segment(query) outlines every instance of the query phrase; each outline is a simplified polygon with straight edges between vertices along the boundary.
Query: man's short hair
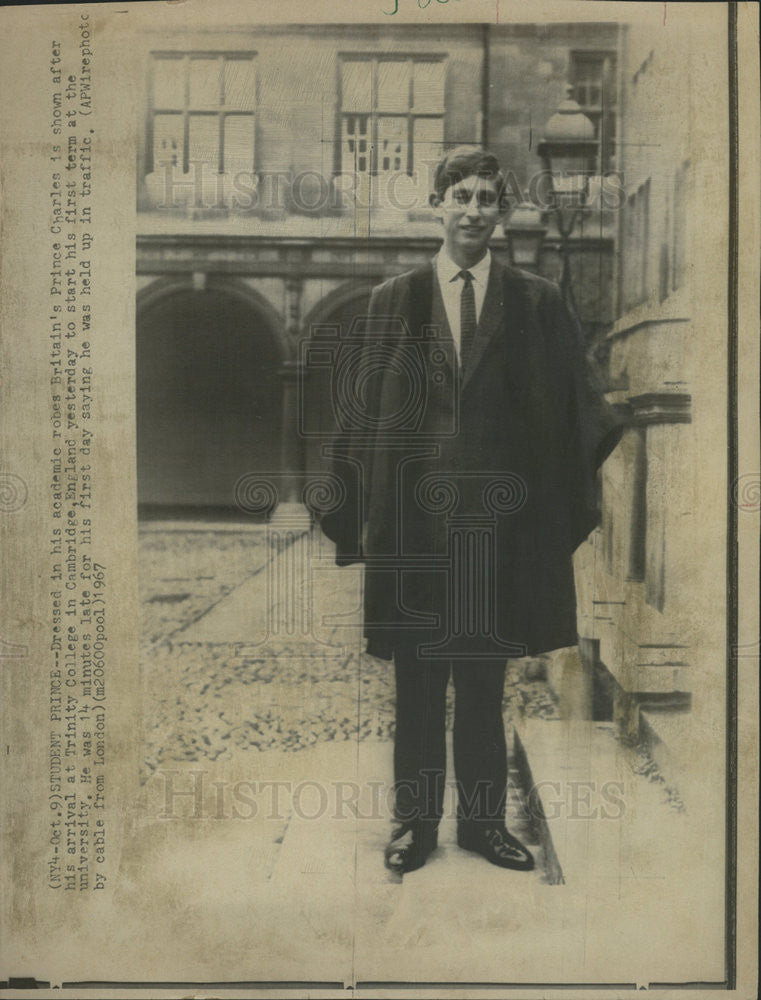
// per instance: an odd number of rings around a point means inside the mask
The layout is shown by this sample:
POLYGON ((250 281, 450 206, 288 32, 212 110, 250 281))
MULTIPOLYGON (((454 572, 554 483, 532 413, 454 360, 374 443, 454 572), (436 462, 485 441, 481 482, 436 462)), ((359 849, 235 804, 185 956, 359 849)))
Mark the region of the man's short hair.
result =
POLYGON ((443 199, 448 188, 471 176, 478 176, 495 181, 501 206, 504 206, 506 191, 506 180, 496 156, 484 148, 470 145, 460 145, 446 154, 437 165, 434 176, 434 193, 439 199, 443 199))

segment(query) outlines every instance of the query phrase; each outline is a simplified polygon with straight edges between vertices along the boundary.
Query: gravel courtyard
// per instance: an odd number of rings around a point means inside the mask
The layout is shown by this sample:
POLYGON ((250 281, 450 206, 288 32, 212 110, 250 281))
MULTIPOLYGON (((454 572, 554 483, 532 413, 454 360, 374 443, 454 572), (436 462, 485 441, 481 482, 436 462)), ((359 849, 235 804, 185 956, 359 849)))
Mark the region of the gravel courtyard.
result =
MULTIPOLYGON (((182 633, 249 579, 262 572, 275 553, 267 543, 265 528, 188 530, 151 526, 140 529, 139 576, 141 616, 141 664, 144 680, 145 776, 169 761, 227 760, 236 749, 275 749, 296 752, 326 741, 391 740, 393 736, 394 682, 391 665, 362 654, 327 659, 316 647, 314 655, 290 656, 287 642, 269 642, 261 650, 240 649, 233 643, 204 643, 184 641, 182 633)), ((508 663, 504 707, 507 723, 518 713, 549 718, 557 716, 557 702, 543 678, 542 658, 508 663)), ((450 726, 453 706, 451 696, 448 708, 450 726)))

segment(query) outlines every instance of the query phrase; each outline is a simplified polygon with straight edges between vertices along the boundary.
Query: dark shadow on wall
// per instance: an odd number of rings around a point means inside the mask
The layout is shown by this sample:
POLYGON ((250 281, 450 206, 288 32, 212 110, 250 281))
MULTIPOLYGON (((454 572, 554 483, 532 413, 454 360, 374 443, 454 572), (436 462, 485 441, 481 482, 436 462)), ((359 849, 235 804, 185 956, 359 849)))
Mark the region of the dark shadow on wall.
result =
POLYGON ((137 429, 138 500, 140 516, 155 517, 181 511, 187 517, 213 510, 235 516, 234 494, 236 481, 245 473, 279 470, 281 445, 281 357, 274 329, 252 304, 220 287, 198 291, 177 288, 139 308, 137 327, 137 429))

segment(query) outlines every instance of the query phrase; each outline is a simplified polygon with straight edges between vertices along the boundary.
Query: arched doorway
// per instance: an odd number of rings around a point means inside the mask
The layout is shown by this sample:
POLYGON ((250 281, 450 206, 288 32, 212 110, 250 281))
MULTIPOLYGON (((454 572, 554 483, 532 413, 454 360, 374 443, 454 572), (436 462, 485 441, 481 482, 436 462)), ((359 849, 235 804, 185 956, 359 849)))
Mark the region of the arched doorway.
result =
POLYGON ((189 286, 168 285, 153 290, 151 285, 137 307, 137 442, 139 515, 144 516, 235 516, 234 491, 237 480, 246 473, 280 469, 281 421, 281 380, 278 373, 284 359, 272 315, 267 316, 246 288, 213 285, 198 291, 189 286))

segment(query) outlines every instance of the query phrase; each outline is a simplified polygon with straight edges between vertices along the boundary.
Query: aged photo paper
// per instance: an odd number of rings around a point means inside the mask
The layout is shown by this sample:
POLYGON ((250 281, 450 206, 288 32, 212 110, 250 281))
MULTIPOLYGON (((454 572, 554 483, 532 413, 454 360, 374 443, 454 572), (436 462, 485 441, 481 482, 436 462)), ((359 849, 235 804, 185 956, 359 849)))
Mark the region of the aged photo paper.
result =
POLYGON ((3 996, 439 997, 756 996, 757 966, 759 387, 759 14, 755 4, 460 0, 126 2, 3 7, 0 11, 0 789, 1 859, 0 988, 3 996), (435 812, 400 826, 403 802, 426 800, 435 812))

